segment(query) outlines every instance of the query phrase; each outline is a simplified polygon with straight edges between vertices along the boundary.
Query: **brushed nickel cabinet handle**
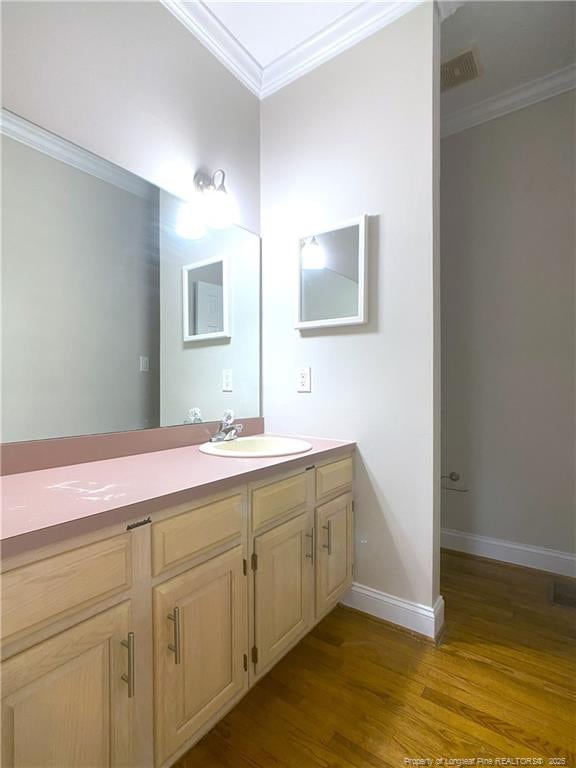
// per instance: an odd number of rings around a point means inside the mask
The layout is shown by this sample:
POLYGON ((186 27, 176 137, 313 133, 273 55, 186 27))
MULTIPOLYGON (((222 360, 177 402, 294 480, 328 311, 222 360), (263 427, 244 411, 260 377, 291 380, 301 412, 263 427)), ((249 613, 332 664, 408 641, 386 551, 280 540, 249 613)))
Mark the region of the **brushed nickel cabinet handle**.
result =
POLYGON ((121 679, 128 685, 128 698, 134 698, 135 678, 134 651, 135 649, 135 639, 134 632, 129 632, 126 640, 121 640, 121 645, 127 649, 128 653, 128 667, 127 674, 122 674, 121 679))
POLYGON ((311 533, 305 534, 307 538, 311 539, 311 550, 309 554, 307 552, 305 555, 306 557, 311 559, 313 565, 315 561, 315 526, 311 528, 311 533))
POLYGON ((181 664, 180 631, 180 607, 175 607, 172 614, 167 615, 168 620, 174 622, 174 635, 173 633, 174 640, 173 644, 168 645, 169 650, 174 653, 175 664, 181 664))
POLYGON ((329 520, 327 525, 323 526, 323 529, 327 531, 327 544, 324 544, 323 547, 328 550, 328 555, 332 555, 332 533, 331 520, 329 520))

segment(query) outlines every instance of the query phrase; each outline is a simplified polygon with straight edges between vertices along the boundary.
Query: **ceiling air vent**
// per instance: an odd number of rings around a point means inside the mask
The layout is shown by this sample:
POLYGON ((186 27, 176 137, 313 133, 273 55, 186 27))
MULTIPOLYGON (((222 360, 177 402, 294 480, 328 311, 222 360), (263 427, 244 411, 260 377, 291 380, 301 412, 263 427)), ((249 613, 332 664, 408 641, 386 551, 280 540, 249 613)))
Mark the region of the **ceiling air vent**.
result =
POLYGON ((446 62, 441 64, 441 91, 450 89, 477 78, 480 74, 480 69, 475 52, 471 49, 462 53, 446 62))

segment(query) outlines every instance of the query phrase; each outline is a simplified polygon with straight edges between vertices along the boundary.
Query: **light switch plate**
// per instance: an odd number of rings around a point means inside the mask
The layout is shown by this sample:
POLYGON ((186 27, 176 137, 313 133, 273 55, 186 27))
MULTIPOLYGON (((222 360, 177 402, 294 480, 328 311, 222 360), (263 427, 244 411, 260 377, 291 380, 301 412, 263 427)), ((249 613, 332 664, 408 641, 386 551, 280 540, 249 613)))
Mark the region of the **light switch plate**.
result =
POLYGON ((233 392, 233 373, 232 369, 222 369, 222 392, 233 392))
POLYGON ((146 356, 140 356, 139 361, 139 368, 140 372, 149 372, 149 358, 146 356))
POLYGON ((298 370, 297 383, 297 392, 302 393, 311 393, 311 367, 305 367, 298 370))

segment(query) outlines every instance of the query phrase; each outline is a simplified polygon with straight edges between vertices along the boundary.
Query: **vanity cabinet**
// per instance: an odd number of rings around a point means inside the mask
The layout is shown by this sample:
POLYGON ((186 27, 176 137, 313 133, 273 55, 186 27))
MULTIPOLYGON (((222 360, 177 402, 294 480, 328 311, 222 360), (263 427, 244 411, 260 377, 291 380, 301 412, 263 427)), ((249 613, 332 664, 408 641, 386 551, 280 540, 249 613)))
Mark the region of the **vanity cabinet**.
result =
POLYGON ((316 510, 316 555, 317 559, 316 580, 316 618, 320 618, 332 609, 343 592, 351 586, 353 574, 353 502, 351 493, 347 493, 321 505, 316 510))
POLYGON ((20 766, 41 766, 45 768, 61 768, 66 765, 81 768, 134 766, 134 699, 129 684, 133 661, 128 641, 130 626, 130 604, 123 602, 6 660, 2 666, 2 768, 16 768, 20 766))
POLYGON ((242 548, 236 547, 161 584, 153 589, 155 716, 156 742, 156 764, 161 765, 231 701, 248 686, 248 629, 246 576, 242 548))
POLYGON ((2 768, 37 766, 44 768, 168 768, 231 709, 250 687, 285 654, 334 606, 351 584, 353 552, 352 457, 341 457, 269 476, 189 503, 154 512, 149 518, 122 523, 2 561, 2 768))
POLYGON ((314 615, 314 589, 313 520, 310 512, 304 512, 296 517, 254 538, 253 566, 254 570, 254 644, 251 658, 256 675, 266 670, 311 628, 314 615))

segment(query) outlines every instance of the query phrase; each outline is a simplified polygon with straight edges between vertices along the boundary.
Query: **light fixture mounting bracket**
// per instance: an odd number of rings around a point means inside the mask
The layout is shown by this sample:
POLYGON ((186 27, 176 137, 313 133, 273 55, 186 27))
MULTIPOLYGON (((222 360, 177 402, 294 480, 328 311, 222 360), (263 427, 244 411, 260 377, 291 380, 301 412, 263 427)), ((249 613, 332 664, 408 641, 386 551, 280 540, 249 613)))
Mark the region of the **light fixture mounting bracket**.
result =
POLYGON ((195 173, 194 180, 195 187, 200 191, 203 191, 212 188, 212 178, 210 174, 204 171, 200 170, 195 173))

